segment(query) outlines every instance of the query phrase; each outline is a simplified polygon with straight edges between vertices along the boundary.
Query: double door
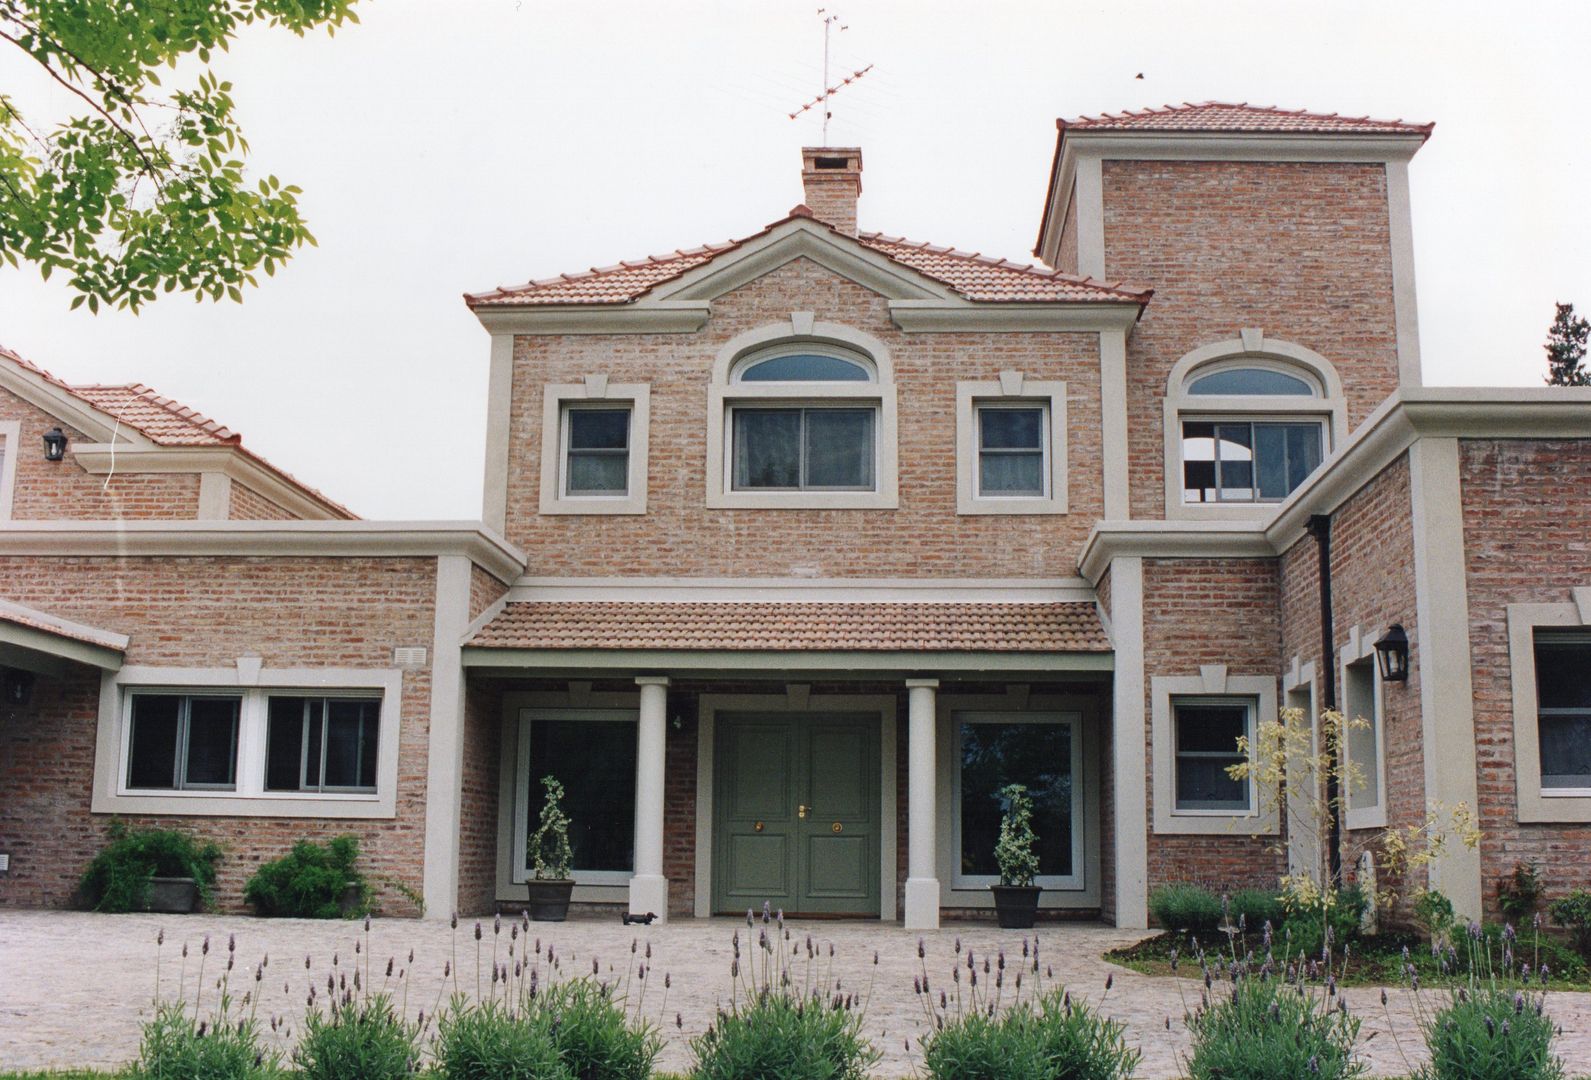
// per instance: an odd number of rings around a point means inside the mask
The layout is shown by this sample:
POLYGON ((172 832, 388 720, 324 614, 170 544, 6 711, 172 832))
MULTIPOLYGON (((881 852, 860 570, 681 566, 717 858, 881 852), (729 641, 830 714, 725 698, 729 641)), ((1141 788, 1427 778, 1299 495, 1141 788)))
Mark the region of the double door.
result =
POLYGON ((716 913, 738 914, 767 904, 790 915, 879 917, 881 805, 878 714, 719 713, 716 722, 714 754, 713 908, 716 913))

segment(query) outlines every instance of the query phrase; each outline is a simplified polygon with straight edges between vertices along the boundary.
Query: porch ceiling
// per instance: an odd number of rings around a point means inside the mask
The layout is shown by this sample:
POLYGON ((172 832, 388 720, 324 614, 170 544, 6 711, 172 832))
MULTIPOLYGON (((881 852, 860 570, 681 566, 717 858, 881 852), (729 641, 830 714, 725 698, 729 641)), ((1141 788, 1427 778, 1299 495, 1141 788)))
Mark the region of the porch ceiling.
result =
POLYGON ((112 671, 119 669, 129 640, 126 636, 62 619, 13 602, 0 600, 0 664, 50 674, 60 672, 70 661, 112 671))

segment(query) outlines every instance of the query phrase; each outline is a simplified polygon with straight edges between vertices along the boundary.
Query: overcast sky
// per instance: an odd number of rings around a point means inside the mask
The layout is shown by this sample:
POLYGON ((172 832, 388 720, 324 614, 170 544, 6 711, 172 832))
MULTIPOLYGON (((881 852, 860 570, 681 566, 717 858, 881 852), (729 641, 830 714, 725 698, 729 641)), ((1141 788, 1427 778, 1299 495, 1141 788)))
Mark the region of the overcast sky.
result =
MULTIPOLYGON (((359 6, 362 23, 332 37, 253 32, 214 66, 234 83, 254 168, 304 187, 303 207, 318 241, 236 306, 165 297, 139 315, 68 312, 69 292, 30 269, 0 271, 0 341, 71 382, 145 382, 243 433, 248 446, 369 518, 478 518, 489 339, 460 301, 460 293, 744 235, 780 217, 800 199, 798 147, 820 141, 816 120, 784 117, 820 88, 823 30, 811 0, 561 3, 538 0, 384 0, 359 6)), ((1591 308, 1591 63, 1591 4, 1253 2, 1023 3, 855 0, 836 7, 850 28, 835 36, 835 71, 876 66, 836 101, 829 143, 865 148, 861 227, 1027 261, 1038 225, 1058 117, 1210 98, 1438 122, 1411 170, 1425 380, 1433 384, 1539 384, 1543 338, 1558 298, 1591 308)), ((0 58, 0 84, 37 110, 64 106, 12 50, 0 58)))

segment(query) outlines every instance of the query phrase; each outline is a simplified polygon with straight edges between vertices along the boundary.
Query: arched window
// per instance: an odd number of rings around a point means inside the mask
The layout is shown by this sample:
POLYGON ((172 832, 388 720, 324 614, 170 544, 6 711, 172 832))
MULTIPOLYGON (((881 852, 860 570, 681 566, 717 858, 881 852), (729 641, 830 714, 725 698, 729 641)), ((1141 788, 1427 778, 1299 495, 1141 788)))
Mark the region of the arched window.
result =
POLYGON ((1344 411, 1340 383, 1328 361, 1300 346, 1265 339, 1255 331, 1245 331, 1246 338, 1204 347, 1183 358, 1172 370, 1166 396, 1168 513, 1222 516, 1221 507, 1230 508, 1227 516, 1243 514, 1242 508, 1282 502, 1317 470, 1341 431, 1344 411))
POLYGON ((708 505, 727 507, 875 508, 896 506, 895 433, 895 394, 888 351, 883 343, 859 331, 794 312, 789 322, 772 324, 740 334, 721 348, 711 383, 708 443, 708 505))

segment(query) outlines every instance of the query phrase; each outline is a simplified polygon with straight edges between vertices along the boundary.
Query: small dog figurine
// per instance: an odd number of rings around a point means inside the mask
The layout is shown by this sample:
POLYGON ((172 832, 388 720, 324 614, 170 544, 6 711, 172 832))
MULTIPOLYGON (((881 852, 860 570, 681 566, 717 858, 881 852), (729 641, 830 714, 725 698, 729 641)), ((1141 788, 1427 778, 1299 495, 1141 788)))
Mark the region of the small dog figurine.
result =
POLYGON ((655 913, 649 912, 645 914, 635 914, 626 912, 621 915, 622 924, 627 926, 633 924, 650 925, 657 917, 655 913))

